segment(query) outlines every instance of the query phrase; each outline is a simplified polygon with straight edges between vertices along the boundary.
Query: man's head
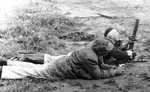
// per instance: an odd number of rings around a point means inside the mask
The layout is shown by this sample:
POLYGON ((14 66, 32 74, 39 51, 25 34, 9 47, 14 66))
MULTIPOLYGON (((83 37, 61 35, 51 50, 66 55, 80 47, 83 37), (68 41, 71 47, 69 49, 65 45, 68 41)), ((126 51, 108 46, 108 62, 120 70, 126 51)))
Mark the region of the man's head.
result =
POLYGON ((115 40, 119 40, 119 35, 120 35, 118 31, 116 29, 112 28, 110 28, 106 29, 106 31, 104 32, 104 36, 107 37, 109 37, 115 40))
POLYGON ((92 43, 91 47, 94 52, 99 56, 99 55, 106 56, 110 50, 111 51, 113 48, 113 44, 111 43, 107 40, 103 38, 99 38, 97 39, 92 43))

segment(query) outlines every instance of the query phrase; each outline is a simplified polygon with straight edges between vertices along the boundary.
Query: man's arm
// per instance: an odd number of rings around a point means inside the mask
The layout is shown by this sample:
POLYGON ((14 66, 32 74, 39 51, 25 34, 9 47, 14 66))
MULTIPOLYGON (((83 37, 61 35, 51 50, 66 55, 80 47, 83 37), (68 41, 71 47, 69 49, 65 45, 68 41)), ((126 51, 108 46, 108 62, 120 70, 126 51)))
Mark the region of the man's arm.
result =
POLYGON ((119 48, 121 51, 126 51, 127 50, 130 43, 129 41, 122 43, 119 48))
POLYGON ((125 51, 117 50, 112 50, 110 53, 111 56, 118 60, 129 60, 131 58, 127 55, 129 54, 125 51))
POLYGON ((86 63, 85 61, 83 64, 83 66, 85 69, 93 79, 101 79, 110 77, 115 76, 118 72, 114 69, 104 70, 100 68, 99 68, 98 64, 99 63, 93 60, 88 59, 86 63))

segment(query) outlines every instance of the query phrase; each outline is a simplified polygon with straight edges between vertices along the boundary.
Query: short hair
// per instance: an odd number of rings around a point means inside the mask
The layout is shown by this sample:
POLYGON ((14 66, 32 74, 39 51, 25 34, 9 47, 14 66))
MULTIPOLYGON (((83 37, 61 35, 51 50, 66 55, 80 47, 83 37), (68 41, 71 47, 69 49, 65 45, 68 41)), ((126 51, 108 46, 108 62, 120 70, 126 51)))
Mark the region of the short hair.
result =
POLYGON ((104 33, 104 37, 106 37, 109 32, 115 28, 111 28, 111 27, 107 29, 106 29, 104 33))
POLYGON ((96 41, 95 39, 91 45, 92 50, 97 54, 102 51, 106 51, 109 44, 109 41, 103 38, 97 38, 96 41))

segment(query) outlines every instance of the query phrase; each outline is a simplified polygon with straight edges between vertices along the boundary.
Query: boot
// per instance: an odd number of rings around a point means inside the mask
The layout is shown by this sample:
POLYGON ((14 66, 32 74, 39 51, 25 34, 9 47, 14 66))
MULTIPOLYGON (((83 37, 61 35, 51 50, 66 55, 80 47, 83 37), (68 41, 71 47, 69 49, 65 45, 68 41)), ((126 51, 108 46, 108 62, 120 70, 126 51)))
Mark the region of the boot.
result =
POLYGON ((7 65, 7 60, 3 58, 0 58, 0 66, 7 65))
POLYGON ((2 71, 2 66, 0 66, 0 77, 1 79, 2 71))

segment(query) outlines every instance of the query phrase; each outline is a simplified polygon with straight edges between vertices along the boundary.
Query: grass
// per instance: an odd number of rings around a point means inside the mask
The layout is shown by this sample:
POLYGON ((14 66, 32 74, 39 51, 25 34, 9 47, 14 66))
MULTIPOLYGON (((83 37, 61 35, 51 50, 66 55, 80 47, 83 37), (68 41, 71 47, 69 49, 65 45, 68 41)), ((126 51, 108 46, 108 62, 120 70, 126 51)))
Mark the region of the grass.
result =
POLYGON ((55 52, 55 50, 57 50, 65 48, 66 44, 66 42, 58 38, 62 36, 62 35, 72 31, 72 32, 77 30, 78 27, 83 25, 83 24, 76 21, 74 19, 68 18, 60 14, 56 13, 51 13, 55 10, 50 2, 46 3, 45 2, 43 3, 42 1, 42 4, 33 4, 32 6, 28 6, 28 8, 25 7, 21 9, 16 11, 17 15, 15 19, 12 19, 14 20, 10 22, 8 29, 3 30, 1 31, 1 35, 3 39, 7 39, 7 42, 2 43, 0 48, 1 48, 0 56, 1 55, 7 57, 11 57, 18 51, 22 50, 22 51, 41 52, 53 54, 57 54, 55 52), (6 46, 9 48, 4 48, 6 46), (54 10, 51 9, 53 8, 54 10), (47 11, 44 10, 46 9, 47 11))
MULTIPOLYGON (((83 25, 83 24, 73 19, 65 17, 66 16, 56 13, 51 13, 56 10, 51 3, 52 2, 41 2, 40 4, 36 3, 32 5, 26 6, 16 11, 17 16, 11 21, 10 20, 9 25, 7 29, 3 30, 0 31, 1 38, 2 40, 0 44, 0 55, 8 59, 12 57, 19 51, 28 51, 35 52, 48 53, 53 55, 64 54, 68 53, 71 50, 66 48, 67 45, 65 40, 60 39, 58 38, 64 34, 72 32, 77 31, 78 28, 83 25)), ((0 80, 0 92, 50 92, 58 88, 54 85, 52 79, 51 81, 47 80, 30 78, 26 78, 22 80, 0 80)))
MULTIPOLYGON (((26 6, 17 10, 16 9, 16 14, 15 18, 8 23, 8 28, 0 31, 0 35, 2 40, 0 44, 0 55, 8 59, 13 57, 17 52, 22 51, 39 52, 44 53, 48 53, 52 55, 54 55, 65 54, 74 49, 74 47, 70 46, 71 45, 66 42, 72 43, 73 41, 72 40, 66 41, 68 40, 59 39, 64 35, 69 34, 72 32, 78 32, 79 28, 85 25, 81 22, 72 18, 69 18, 61 14, 54 12, 57 10, 50 1, 48 2, 43 1, 39 3, 33 3, 32 5, 26 6)), ((50 92, 55 90, 59 87, 56 86, 54 82, 58 81, 56 80, 48 80, 40 79, 28 78, 24 78, 26 79, 18 80, 0 80, 0 92, 50 92)), ((62 81, 57 82, 61 84, 62 81)))

